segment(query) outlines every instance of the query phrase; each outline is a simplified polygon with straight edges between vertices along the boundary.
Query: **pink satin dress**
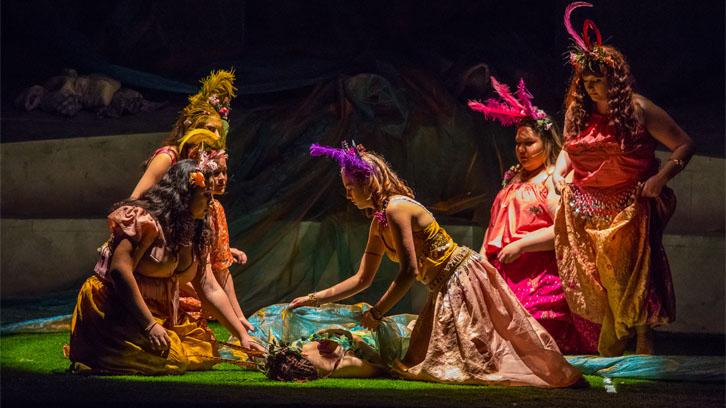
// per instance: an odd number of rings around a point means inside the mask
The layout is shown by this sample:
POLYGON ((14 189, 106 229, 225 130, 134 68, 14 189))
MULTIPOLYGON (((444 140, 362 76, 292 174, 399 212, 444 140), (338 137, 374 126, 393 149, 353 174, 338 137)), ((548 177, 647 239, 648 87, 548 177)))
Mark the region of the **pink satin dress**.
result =
POLYGON ((516 176, 514 181, 506 185, 497 195, 491 209, 490 221, 484 240, 484 248, 488 259, 497 269, 524 307, 554 338, 562 352, 566 354, 589 354, 597 352, 598 325, 572 315, 567 303, 557 267, 557 262, 554 250, 522 253, 514 262, 504 264, 498 263, 497 256, 504 247, 523 238, 527 234, 552 225, 553 221, 547 206, 548 188, 543 184, 539 184, 518 182, 516 176))

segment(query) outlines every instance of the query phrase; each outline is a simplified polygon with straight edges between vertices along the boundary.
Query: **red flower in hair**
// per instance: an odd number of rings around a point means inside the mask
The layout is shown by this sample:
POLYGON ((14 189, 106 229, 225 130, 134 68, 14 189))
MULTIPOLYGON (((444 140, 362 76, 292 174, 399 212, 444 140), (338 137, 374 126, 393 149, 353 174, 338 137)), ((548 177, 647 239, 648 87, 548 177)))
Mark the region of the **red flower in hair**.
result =
POLYGON ((201 188, 206 188, 206 185, 205 178, 201 171, 193 171, 195 172, 191 172, 189 176, 189 183, 197 186, 201 188))

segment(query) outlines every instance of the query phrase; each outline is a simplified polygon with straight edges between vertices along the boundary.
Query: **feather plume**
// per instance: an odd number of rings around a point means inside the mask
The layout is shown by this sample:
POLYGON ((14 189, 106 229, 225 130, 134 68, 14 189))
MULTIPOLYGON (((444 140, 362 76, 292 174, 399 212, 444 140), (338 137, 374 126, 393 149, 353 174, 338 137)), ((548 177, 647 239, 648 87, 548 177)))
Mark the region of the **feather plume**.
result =
POLYGON ((319 144, 312 144, 309 151, 312 156, 326 156, 337 161, 340 167, 344 169, 350 175, 360 178, 366 178, 372 174, 373 170, 372 166, 350 149, 344 149, 318 145, 319 144))
POLYGON ((520 79, 516 92, 516 98, 509 90, 508 86, 499 82, 492 76, 492 84, 502 100, 498 101, 494 99, 490 99, 483 103, 476 101, 469 101, 468 106, 473 110, 483 113, 486 119, 499 121, 503 126, 518 125, 523 119, 528 118, 534 121, 544 120, 552 122, 548 118, 546 113, 532 104, 533 97, 527 89, 523 79, 520 79))
POLYGON ((499 82, 494 76, 491 76, 491 82, 492 86, 499 96, 507 103, 512 107, 521 108, 523 107, 518 100, 512 94, 508 86, 499 82))
POLYGON ((504 126, 517 125, 525 116, 520 109, 511 107, 506 104, 497 102, 496 100, 490 99, 485 104, 475 101, 469 101, 468 106, 474 110, 483 113, 485 118, 499 121, 504 126))
POLYGON ((593 7, 593 5, 587 2, 577 1, 579 2, 574 2, 568 5, 565 11, 564 18, 564 24, 568 32, 575 42, 582 50, 586 51, 590 51, 584 41, 577 32, 573 29, 571 22, 571 15, 573 11, 577 8, 582 7, 593 7))
POLYGON ((525 115, 533 120, 544 119, 547 117, 547 114, 532 104, 533 96, 527 89, 524 81, 525 80, 521 79, 518 85, 516 94, 523 107, 525 115))
POLYGON ((588 50, 592 50, 594 48, 590 46, 590 41, 589 30, 591 29, 595 32, 596 38, 596 45, 601 47, 602 43, 602 37, 600 32, 594 21, 590 20, 591 19, 586 19, 583 25, 583 35, 584 41, 588 50))
POLYGON ((208 96, 215 94, 221 97, 228 96, 230 99, 236 97, 236 87, 234 87, 234 83, 235 79, 234 70, 220 70, 216 71, 212 71, 209 76, 205 78, 201 81, 202 85, 201 94, 208 96))
POLYGON ((534 118, 537 109, 532 103, 533 96, 529 92, 526 88, 524 80, 520 78, 517 88, 516 94, 523 108, 525 115, 534 118))

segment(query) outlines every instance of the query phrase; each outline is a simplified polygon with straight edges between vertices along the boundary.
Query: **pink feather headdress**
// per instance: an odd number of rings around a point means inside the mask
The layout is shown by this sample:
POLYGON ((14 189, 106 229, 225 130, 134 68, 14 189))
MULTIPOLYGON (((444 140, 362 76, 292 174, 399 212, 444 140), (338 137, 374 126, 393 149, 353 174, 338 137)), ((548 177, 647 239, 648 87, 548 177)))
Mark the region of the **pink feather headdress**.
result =
POLYGON ((310 147, 310 154, 313 156, 326 156, 337 161, 339 165, 345 172, 349 176, 359 181, 364 181, 368 179, 373 172, 373 166, 367 162, 361 157, 357 147, 353 141, 353 147, 349 147, 347 143, 343 142, 343 148, 337 148, 313 144, 310 147))
POLYGON ((517 125, 524 120, 532 120, 540 130, 549 130, 553 123, 546 113, 532 104, 533 97, 527 89, 523 79, 521 78, 516 91, 516 95, 512 93, 507 85, 499 82, 492 76, 491 81, 492 86, 502 100, 488 99, 486 103, 470 100, 467 105, 474 110, 483 113, 484 117, 491 120, 497 120, 504 126, 508 126, 517 125))
POLYGON ((569 61, 572 66, 579 70, 594 63, 602 63, 612 66, 616 63, 602 46, 602 36, 596 24, 591 19, 586 19, 583 24, 582 37, 576 32, 571 23, 571 16, 574 10, 581 7, 594 7, 590 3, 579 1, 568 5, 565 11, 564 18, 564 24, 566 29, 574 42, 569 53, 569 61), (590 33, 591 29, 595 34, 595 44, 591 44, 590 33))

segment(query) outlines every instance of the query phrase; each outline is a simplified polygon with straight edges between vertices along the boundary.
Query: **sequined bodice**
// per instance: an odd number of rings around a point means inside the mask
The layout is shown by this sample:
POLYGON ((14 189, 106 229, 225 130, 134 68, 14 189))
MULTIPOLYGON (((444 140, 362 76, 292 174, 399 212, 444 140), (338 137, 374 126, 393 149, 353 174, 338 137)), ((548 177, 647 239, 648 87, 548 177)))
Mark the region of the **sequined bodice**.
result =
POLYGON ((592 113, 589 121, 584 130, 571 140, 567 141, 564 148, 569 155, 574 172, 573 181, 568 187, 569 191, 566 195, 575 215, 590 221, 610 223, 613 217, 637 199, 639 185, 658 171, 659 163, 654 154, 656 145, 655 139, 643 129, 634 134, 628 136, 627 143, 621 143, 617 136, 614 128, 608 121, 607 116, 592 113))

